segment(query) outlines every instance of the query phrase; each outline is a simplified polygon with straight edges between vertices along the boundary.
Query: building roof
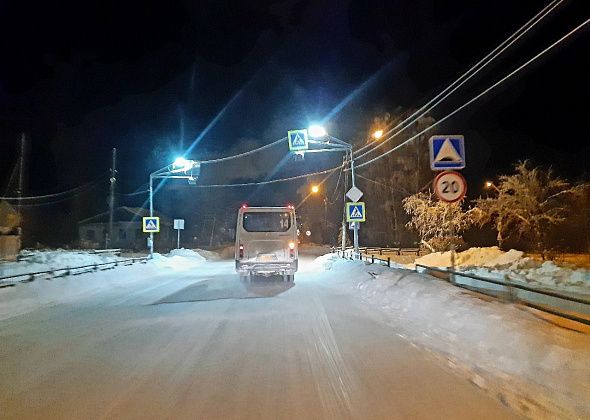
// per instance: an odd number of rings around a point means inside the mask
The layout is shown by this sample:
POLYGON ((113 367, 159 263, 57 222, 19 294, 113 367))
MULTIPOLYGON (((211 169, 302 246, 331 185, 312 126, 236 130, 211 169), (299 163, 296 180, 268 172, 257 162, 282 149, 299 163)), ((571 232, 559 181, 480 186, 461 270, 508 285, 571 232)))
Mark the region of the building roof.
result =
MULTIPOLYGON (((143 217, 147 217, 150 215, 148 209, 143 208, 122 206, 115 209, 113 218, 115 222, 137 222, 141 223, 143 217)), ((82 220, 78 222, 79 224, 100 223, 109 223, 109 212, 107 211, 82 220)), ((160 223, 164 225, 172 225, 172 221, 169 217, 165 216, 158 212, 154 211, 154 216, 160 217, 160 223)))

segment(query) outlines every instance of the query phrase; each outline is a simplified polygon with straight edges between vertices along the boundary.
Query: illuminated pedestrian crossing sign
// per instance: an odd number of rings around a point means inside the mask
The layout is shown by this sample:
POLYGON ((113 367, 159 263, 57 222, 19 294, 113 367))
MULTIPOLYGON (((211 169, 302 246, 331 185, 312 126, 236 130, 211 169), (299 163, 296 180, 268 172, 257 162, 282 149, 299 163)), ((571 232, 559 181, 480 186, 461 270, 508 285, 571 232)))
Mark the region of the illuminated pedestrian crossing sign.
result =
POLYGON ((429 141, 430 147, 430 152, 431 170, 461 169, 465 168, 465 159, 464 136, 460 135, 447 135, 443 136, 432 136, 429 141))
POLYGON ((346 208, 347 222, 365 222, 366 213, 365 210, 365 202, 359 202, 351 203, 346 203, 346 208))
POLYGON ((302 151, 308 149, 308 134, 306 129, 301 129, 297 130, 292 130, 288 131, 288 139, 289 147, 290 151, 302 151))
POLYGON ((158 217, 143 217, 143 232, 146 233, 156 233, 160 232, 160 218, 158 217))

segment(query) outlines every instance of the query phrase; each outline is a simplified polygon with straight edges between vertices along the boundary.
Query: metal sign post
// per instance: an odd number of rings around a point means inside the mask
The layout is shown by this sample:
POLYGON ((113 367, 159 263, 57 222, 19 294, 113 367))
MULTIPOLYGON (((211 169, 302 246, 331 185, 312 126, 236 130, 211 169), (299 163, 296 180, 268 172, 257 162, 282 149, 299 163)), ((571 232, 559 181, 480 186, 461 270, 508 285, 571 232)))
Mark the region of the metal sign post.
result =
POLYGON ((183 230, 184 230, 184 219, 174 219, 174 229, 178 230, 177 231, 177 249, 180 249, 180 231, 183 230))

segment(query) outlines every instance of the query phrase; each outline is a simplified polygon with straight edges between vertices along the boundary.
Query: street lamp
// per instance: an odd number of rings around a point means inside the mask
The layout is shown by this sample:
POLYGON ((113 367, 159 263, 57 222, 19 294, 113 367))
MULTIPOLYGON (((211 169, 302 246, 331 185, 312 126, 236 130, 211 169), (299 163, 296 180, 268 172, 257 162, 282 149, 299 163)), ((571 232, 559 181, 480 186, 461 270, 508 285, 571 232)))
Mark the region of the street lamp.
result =
POLYGON ((322 126, 317 124, 313 124, 308 128, 308 132, 310 136, 314 138, 324 137, 328 134, 327 133, 326 129, 322 126))
MULTIPOLYGON (((193 184, 196 182, 196 178, 200 175, 200 169, 201 163, 198 161, 186 159, 183 157, 177 157, 173 163, 154 172, 149 175, 149 195, 150 217, 153 217, 153 194, 154 196, 153 183, 153 179, 167 179, 171 178, 176 179, 187 179, 189 184, 193 184)), ((149 243, 150 253, 150 258, 153 258, 154 244, 154 239, 153 232, 150 232, 150 239, 149 243)))
POLYGON ((319 192, 319 186, 317 185, 313 185, 311 188, 311 192, 315 194, 319 192))
POLYGON ((500 191, 495 185, 492 181, 486 181, 485 183, 485 187, 488 188, 492 188, 496 190, 497 192, 501 192, 500 191))
POLYGON ((372 136, 374 139, 378 139, 382 137, 383 135, 383 130, 380 129, 373 132, 372 136))
MULTIPOLYGON (((335 152, 340 151, 345 153, 344 165, 349 164, 350 168, 352 182, 352 186, 355 187, 355 174, 354 161, 351 144, 336 138, 328 135, 324 127, 313 124, 308 129, 309 136, 313 138, 322 137, 322 140, 310 140, 309 143, 314 146, 318 145, 320 147, 307 149, 300 153, 324 152, 335 152)), ((342 240, 341 247, 344 252, 346 241, 346 204, 345 204, 343 211, 342 230, 342 240)), ((358 237, 358 224, 354 224, 354 246, 355 254, 358 254, 359 250, 358 237)), ((346 197, 345 195, 344 203, 346 203, 346 197)), ((292 153, 299 153, 299 151, 296 151, 292 153)), ((314 190, 312 186, 312 194, 314 190)))

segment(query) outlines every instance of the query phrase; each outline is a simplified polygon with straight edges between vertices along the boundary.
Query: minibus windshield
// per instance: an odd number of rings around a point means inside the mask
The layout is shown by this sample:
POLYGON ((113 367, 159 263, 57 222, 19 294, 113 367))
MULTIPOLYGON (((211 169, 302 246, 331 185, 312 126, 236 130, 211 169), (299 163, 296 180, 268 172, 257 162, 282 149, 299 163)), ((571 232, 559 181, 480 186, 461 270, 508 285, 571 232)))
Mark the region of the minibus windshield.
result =
POLYGON ((291 226, 291 220, 289 212, 246 212, 243 216, 243 226, 246 231, 251 232, 285 232, 289 230, 291 226))

